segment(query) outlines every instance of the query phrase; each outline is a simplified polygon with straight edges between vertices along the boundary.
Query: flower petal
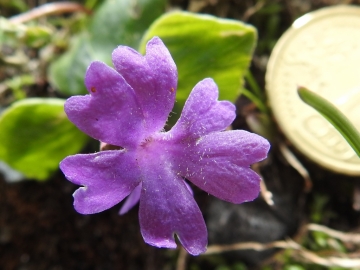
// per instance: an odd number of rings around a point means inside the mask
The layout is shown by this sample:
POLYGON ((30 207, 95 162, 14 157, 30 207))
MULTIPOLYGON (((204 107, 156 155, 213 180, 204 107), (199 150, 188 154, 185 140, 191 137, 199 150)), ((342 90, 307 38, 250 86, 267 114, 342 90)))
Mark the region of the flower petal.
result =
POLYGON ((182 178, 174 174, 171 170, 157 166, 158 167, 148 166, 152 169, 146 172, 147 178, 143 182, 142 192, 140 200, 140 210, 139 215, 141 230, 145 242, 156 247, 175 248, 176 244, 174 238, 175 232, 183 246, 191 255, 198 255, 206 250, 207 240, 207 232, 205 223, 202 215, 192 195, 186 186, 182 178))
POLYGON ((248 167, 252 164, 260 161, 266 158, 268 152, 271 144, 265 139, 257 134, 242 130, 230 130, 232 131, 218 132, 207 135, 198 140, 193 151, 199 153, 202 158, 214 159, 219 160, 221 159, 243 167, 248 167))
POLYGON ((140 103, 145 116, 147 131, 154 132, 161 130, 164 126, 170 112, 174 105, 177 83, 177 68, 168 50, 163 43, 158 37, 155 37, 148 42, 146 49, 146 55, 143 56, 131 48, 124 46, 119 46, 112 54, 113 63, 116 69, 125 79, 129 85, 133 88, 140 103))
POLYGON ((142 188, 142 184, 140 183, 130 194, 126 199, 119 212, 120 215, 126 214, 129 210, 135 206, 140 200, 140 197, 142 188))
POLYGON ((139 177, 140 173, 134 158, 129 152, 121 151, 104 151, 94 154, 81 154, 67 157, 60 163, 60 167, 68 180, 76 184, 85 186, 76 190, 74 194, 74 207, 79 213, 86 214, 91 214, 103 211, 115 205, 124 199, 138 185, 140 181, 139 177))
POLYGON ((136 146, 134 145, 144 137, 142 123, 143 115, 136 100, 134 91, 116 71, 105 64, 101 62, 93 62, 88 68, 85 79, 85 84, 91 95, 81 96, 75 96, 68 99, 65 104, 65 111, 70 119, 78 128, 92 137, 106 143, 124 147, 136 146))
POLYGON ((208 78, 201 81, 195 86, 185 104, 180 118, 171 131, 174 136, 184 136, 184 135, 198 138, 211 132, 225 130, 232 122, 235 118, 235 106, 231 103, 227 101, 218 101, 218 87, 212 79, 208 78))
POLYGON ((255 134, 246 131, 238 130, 213 133, 203 137, 192 148, 184 147, 184 152, 182 158, 178 155, 179 161, 180 174, 203 190, 221 199, 234 203, 240 203, 253 200, 258 196, 259 190, 260 178, 255 172, 251 170, 250 165, 266 158, 270 146, 267 140, 255 134))

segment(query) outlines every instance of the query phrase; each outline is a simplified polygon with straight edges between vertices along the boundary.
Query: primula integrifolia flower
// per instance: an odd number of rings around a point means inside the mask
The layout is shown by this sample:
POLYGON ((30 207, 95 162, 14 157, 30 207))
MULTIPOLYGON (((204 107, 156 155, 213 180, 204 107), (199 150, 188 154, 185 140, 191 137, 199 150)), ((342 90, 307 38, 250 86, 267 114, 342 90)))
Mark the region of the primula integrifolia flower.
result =
POLYGON ((174 104, 177 85, 177 69, 169 52, 160 39, 156 37, 148 42, 145 57, 127 46, 120 46, 113 51, 112 58, 115 70, 101 62, 93 62, 86 72, 85 83, 90 94, 83 96, 75 96, 68 99, 65 104, 65 111, 72 122, 80 129, 92 137, 112 147, 94 154, 80 154, 67 157, 60 163, 60 167, 69 181, 82 186, 74 194, 74 207, 81 214, 91 214, 101 212, 117 204, 129 196, 121 210, 123 214, 140 200, 139 217, 141 232, 145 242, 156 247, 175 248, 174 233, 178 236, 179 241, 190 254, 196 255, 205 251, 207 244, 207 229, 201 212, 185 179, 207 192, 223 200, 237 204, 252 200, 258 196, 260 178, 249 166, 265 158, 269 149, 269 142, 258 135, 239 130, 223 131, 231 124, 235 117, 235 106, 227 101, 218 101, 218 88, 212 79, 204 79, 195 86, 186 102, 179 120, 171 130, 166 133, 163 128, 174 104))

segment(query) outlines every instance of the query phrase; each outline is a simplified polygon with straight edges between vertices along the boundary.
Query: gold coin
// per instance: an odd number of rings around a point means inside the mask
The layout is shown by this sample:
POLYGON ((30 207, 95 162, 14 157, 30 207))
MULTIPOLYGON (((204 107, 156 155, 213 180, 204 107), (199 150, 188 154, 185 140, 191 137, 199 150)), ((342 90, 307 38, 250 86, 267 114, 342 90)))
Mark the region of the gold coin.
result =
POLYGON ((337 6, 322 9, 306 14, 295 21, 292 26, 279 40, 273 50, 268 63, 266 77, 266 88, 269 101, 275 117, 280 127, 289 140, 305 155, 322 166, 337 172, 350 175, 360 175, 360 159, 336 129, 330 124, 316 111, 301 101, 297 94, 297 86, 303 86, 319 94, 337 106, 351 121, 360 131, 360 8, 352 6, 337 6))

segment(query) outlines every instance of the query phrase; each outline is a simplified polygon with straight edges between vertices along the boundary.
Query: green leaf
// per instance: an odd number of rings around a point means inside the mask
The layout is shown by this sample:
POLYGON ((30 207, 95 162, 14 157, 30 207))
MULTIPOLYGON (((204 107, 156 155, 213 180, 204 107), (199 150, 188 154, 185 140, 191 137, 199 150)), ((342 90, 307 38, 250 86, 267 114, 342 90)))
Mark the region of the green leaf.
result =
POLYGON ((106 0, 100 7, 94 15, 87 29, 79 35, 75 37, 71 44, 69 51, 52 63, 49 70, 50 82, 65 95, 75 95, 87 93, 84 83, 84 76, 87 68, 91 62, 96 60, 101 61, 111 65, 111 52, 119 45, 125 45, 137 48, 143 34, 149 26, 157 17, 161 15, 165 7, 166 0, 140 0, 136 1, 130 0, 106 0))
POLYGON ((76 128, 68 119, 63 108, 64 104, 64 100, 58 99, 51 99, 33 98, 23 100, 16 102, 3 113, 0 118, 0 160, 4 161, 14 169, 18 170, 28 178, 42 180, 47 179, 58 167, 59 162, 66 156, 77 153, 83 148, 88 139, 88 137, 76 128))
POLYGON ((354 150, 360 158, 360 133, 343 113, 332 104, 328 101, 317 94, 303 87, 298 87, 298 93, 300 97, 304 102, 312 107, 316 110, 330 122, 340 133, 354 150))
POLYGON ((177 102, 173 110, 178 116, 192 88, 201 80, 208 77, 212 77, 218 85, 220 92, 220 99, 235 101, 239 94, 244 81, 243 77, 249 66, 256 41, 257 35, 256 28, 238 21, 226 19, 221 19, 207 15, 200 15, 184 12, 174 12, 164 15, 155 21, 143 38, 140 47, 140 51, 144 54, 147 41, 154 36, 159 36, 163 41, 170 51, 178 68, 179 77, 177 95, 177 102))

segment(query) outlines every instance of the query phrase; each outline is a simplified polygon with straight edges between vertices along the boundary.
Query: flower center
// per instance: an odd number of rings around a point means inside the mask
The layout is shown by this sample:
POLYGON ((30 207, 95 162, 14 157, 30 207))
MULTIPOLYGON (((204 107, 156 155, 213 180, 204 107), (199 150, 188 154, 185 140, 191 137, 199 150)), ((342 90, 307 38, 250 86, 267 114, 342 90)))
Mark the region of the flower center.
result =
POLYGON ((149 138, 145 138, 140 144, 141 147, 144 148, 148 148, 151 144, 153 140, 153 138, 151 137, 147 137, 149 138))

